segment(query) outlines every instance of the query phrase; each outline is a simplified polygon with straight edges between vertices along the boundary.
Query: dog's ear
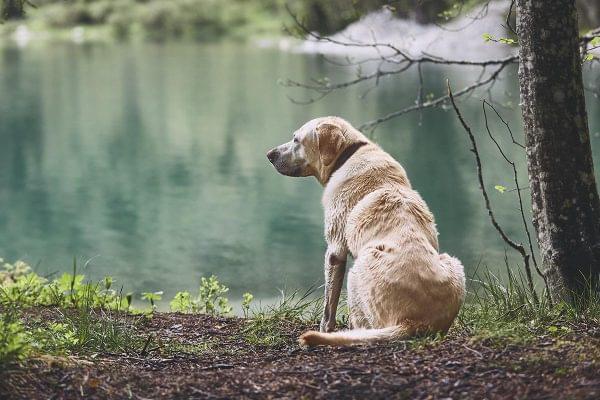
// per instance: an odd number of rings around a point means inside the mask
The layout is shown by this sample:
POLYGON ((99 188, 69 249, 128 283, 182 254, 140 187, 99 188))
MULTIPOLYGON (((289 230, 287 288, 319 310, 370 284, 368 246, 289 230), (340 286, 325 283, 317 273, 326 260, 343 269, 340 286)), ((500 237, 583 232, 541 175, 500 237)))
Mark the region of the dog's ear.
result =
POLYGON ((318 125, 316 129, 318 141, 318 147, 321 161, 324 166, 330 166, 335 160, 341 151, 345 139, 341 128, 336 124, 328 122, 325 122, 318 125))

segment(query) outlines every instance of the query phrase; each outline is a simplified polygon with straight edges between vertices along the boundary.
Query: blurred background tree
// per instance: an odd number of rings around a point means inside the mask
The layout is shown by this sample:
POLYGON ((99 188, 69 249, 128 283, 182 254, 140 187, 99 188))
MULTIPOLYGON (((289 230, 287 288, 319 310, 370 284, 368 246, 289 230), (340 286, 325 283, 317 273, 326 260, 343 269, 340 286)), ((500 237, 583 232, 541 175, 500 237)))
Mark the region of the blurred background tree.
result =
POLYGON ((9 19, 20 19, 25 16, 24 11, 24 6, 25 0, 3 0, 1 9, 0 13, 3 19, 11 20, 9 19))

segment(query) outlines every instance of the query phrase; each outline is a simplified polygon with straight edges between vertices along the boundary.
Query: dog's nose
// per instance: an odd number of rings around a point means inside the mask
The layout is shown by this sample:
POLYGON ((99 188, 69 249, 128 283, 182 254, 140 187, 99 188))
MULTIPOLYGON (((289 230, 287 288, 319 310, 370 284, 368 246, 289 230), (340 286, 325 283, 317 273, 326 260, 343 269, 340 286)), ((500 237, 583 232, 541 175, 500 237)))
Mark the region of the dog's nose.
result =
POLYGON ((278 149, 272 149, 267 153, 267 157, 272 164, 279 156, 279 152, 276 150, 278 149))

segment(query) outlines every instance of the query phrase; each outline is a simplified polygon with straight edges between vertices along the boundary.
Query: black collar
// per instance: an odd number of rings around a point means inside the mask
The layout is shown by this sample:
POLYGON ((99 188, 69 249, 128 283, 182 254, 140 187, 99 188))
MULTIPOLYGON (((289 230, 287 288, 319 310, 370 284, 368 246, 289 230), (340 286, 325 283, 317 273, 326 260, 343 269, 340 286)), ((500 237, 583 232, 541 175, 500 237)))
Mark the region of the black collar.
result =
POLYGON ((344 163, 362 147, 368 144, 367 142, 356 142, 347 147, 340 155, 337 159, 331 171, 327 180, 328 182, 331 177, 338 169, 342 167, 344 163))

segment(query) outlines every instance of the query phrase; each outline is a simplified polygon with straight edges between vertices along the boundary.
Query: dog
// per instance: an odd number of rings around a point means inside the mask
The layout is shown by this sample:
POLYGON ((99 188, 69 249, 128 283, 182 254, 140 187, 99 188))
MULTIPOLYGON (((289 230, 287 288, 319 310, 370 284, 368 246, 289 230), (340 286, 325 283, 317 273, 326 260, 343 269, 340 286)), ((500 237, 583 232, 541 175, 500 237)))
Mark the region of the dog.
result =
POLYGON ((342 118, 330 116, 310 120, 294 133, 292 140, 269 151, 266 156, 280 174, 296 177, 314 176, 324 187, 322 200, 327 248, 324 261, 325 277, 324 310, 319 331, 307 331, 299 337, 301 346, 366 344, 392 340, 400 340, 422 334, 448 331, 459 311, 465 296, 464 268, 459 260, 444 253, 439 253, 437 231, 433 216, 423 199, 411 186, 404 168, 387 153, 342 118), (336 321, 336 313, 344 278, 348 253, 355 261, 348 273, 347 290, 350 330, 334 332, 336 321))

